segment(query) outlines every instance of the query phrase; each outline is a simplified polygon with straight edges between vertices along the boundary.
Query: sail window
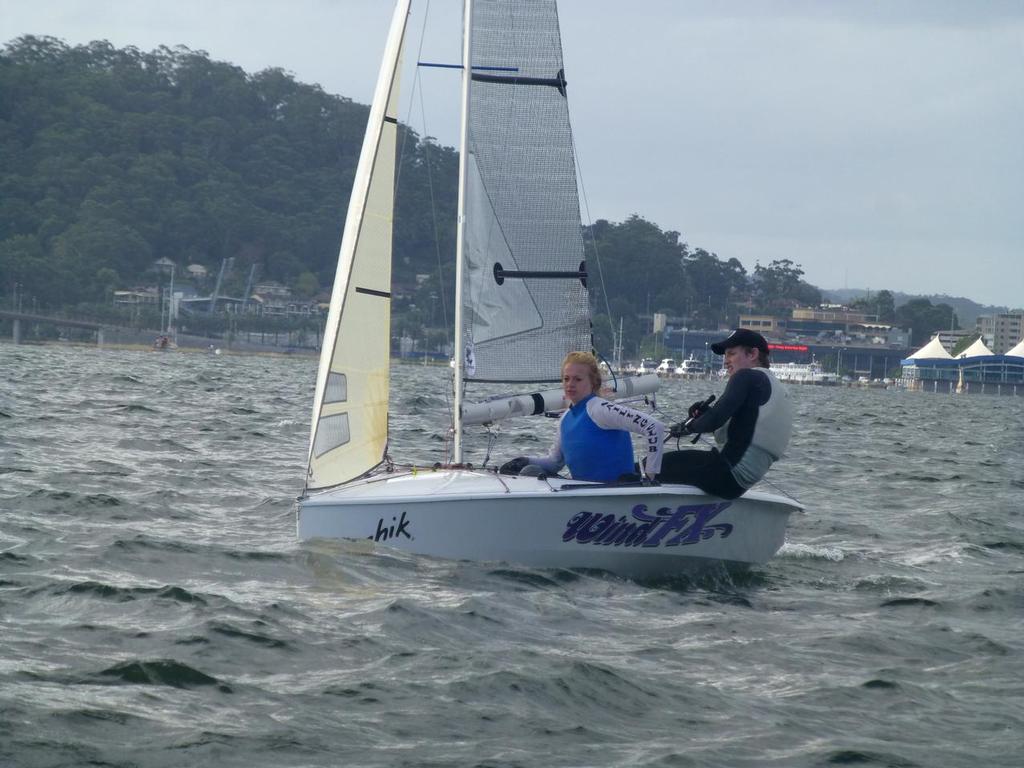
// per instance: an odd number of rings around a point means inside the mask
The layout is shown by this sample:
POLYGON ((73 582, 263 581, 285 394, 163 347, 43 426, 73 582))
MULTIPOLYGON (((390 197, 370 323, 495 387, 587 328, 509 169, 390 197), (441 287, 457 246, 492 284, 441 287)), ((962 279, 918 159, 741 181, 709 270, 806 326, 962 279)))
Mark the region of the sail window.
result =
POLYGON ((317 428, 313 449, 314 456, 318 458, 329 451, 349 442, 350 438, 349 420, 347 412, 321 418, 317 428))
POLYGON ((331 372, 328 376, 323 403, 329 403, 343 402, 347 401, 347 377, 341 373, 331 372))

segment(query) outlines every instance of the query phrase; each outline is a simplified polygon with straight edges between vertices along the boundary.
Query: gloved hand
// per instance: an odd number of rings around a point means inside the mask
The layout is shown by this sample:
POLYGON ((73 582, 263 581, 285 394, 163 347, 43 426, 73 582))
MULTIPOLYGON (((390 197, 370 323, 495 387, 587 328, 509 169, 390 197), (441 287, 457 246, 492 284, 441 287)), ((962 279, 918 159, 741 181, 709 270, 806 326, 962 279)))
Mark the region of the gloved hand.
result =
POLYGON ((707 400, 693 402, 688 410, 688 417, 691 419, 697 418, 710 409, 710 405, 707 400))
POLYGON ((692 418, 682 422, 678 423, 671 426, 669 432, 669 438, 677 438, 691 434, 693 434, 689 427, 692 418))
POLYGON ((501 474, 514 475, 518 475, 521 470, 527 466, 529 462, 527 457, 517 457, 506 462, 500 466, 499 471, 501 474))

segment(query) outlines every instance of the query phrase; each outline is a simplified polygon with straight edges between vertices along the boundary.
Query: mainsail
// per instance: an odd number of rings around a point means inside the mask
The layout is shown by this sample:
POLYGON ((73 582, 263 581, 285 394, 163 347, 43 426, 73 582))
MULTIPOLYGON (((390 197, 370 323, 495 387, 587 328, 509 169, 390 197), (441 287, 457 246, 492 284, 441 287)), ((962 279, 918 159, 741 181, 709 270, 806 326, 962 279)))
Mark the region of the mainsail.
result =
POLYGON ((374 96, 348 210, 323 343, 315 393, 306 488, 315 489, 339 485, 367 472, 382 461, 386 450, 390 355, 391 263, 397 128, 398 82, 403 40, 410 2, 397 3, 374 96))
POLYGON ((466 380, 516 382, 558 381, 562 359, 568 351, 591 349, 588 295, 584 280, 584 248, 556 4, 553 0, 475 0, 472 10, 471 62, 472 76, 468 109, 462 342, 464 358, 472 363, 464 371, 466 380))

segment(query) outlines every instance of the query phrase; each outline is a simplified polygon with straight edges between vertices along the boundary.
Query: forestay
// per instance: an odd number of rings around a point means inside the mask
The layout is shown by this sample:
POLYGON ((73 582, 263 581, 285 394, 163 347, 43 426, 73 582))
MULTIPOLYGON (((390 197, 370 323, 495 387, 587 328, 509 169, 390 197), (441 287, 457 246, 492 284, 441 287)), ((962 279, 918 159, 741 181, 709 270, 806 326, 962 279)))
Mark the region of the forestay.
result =
POLYGON ((389 377, 391 257, 397 127, 398 83, 403 40, 409 5, 407 1, 397 5, 390 30, 385 57, 379 75, 349 205, 323 343, 315 395, 306 487, 313 490, 341 484, 366 473, 382 461, 386 448, 389 377))
POLYGON ((463 342, 468 364, 464 372, 466 380, 516 382, 557 381, 563 356, 569 351, 591 349, 588 295, 583 279, 584 248, 556 7, 554 1, 513 2, 475 0, 471 44, 472 77, 468 115, 463 308, 463 342))

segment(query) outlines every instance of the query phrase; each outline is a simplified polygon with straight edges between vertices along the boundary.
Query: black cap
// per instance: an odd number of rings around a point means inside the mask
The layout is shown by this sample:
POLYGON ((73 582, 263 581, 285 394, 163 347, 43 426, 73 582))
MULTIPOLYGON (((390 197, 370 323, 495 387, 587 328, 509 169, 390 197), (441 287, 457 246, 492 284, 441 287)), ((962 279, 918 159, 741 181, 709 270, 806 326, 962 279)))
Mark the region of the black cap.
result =
POLYGON ((760 349, 766 356, 769 352, 768 344, 766 340, 761 334, 745 328, 738 328, 727 338, 723 340, 712 344, 711 348, 714 353, 720 355, 724 354, 726 349, 739 346, 760 349))

